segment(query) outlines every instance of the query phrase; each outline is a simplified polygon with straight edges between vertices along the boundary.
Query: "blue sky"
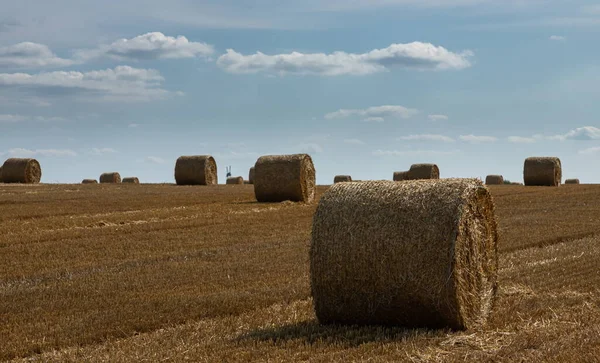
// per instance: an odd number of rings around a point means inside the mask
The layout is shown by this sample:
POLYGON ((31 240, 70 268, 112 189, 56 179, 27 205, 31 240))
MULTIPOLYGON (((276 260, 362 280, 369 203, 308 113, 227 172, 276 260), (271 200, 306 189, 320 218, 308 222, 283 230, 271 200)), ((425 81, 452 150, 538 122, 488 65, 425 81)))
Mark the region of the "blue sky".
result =
POLYGON ((562 160, 564 178, 577 177, 584 182, 600 182, 600 174, 594 166, 600 152, 599 95, 600 63, 600 4, 589 1, 386 0, 230 1, 154 0, 106 1, 56 0, 0 1, 0 158, 34 156, 43 166, 43 182, 76 182, 114 170, 125 176, 138 176, 142 182, 173 182, 173 168, 178 155, 212 154, 218 162, 220 182, 225 182, 225 165, 232 165, 233 174, 245 176, 259 155, 308 152, 316 163, 318 184, 331 183, 335 174, 350 174, 356 179, 391 179, 393 171, 407 170, 413 162, 436 162, 443 177, 482 177, 499 173, 512 180, 521 180, 523 161, 528 156, 558 156, 562 160))

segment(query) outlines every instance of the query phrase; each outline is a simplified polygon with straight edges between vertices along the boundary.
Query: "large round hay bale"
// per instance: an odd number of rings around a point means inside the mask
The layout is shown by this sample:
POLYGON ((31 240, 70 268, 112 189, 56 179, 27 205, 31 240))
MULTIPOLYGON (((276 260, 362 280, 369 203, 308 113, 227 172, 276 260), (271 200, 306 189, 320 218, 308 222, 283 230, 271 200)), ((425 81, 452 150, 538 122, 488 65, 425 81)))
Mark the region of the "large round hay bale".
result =
POLYGON ((0 166, 0 183, 4 182, 3 181, 2 176, 2 166, 0 166))
POLYGON ((504 179, 502 175, 487 175, 486 177, 485 184, 488 185, 500 185, 504 184, 504 179))
POLYGON ((523 183, 519 182, 512 182, 509 184, 514 185, 523 185, 523 183))
POLYGON ((408 173, 408 180, 431 179, 439 179, 440 175, 439 169, 436 164, 412 164, 408 173))
POLYGON ((175 179, 177 185, 214 185, 218 184, 217 165, 215 159, 209 155, 198 155, 196 156, 181 156, 177 159, 175 169, 175 179))
POLYGON ((251 167, 249 170, 248 184, 254 184, 255 172, 255 167, 251 167))
POLYGON ((523 173, 524 177, 524 184, 527 186, 559 186, 562 178, 562 168, 560 159, 556 157, 530 157, 525 160, 523 173))
POLYGON ((307 154, 294 154, 290 155, 273 155, 261 156, 257 161, 255 165, 255 169, 254 190, 257 201, 262 202, 280 202, 285 201, 306 202, 310 202, 314 199, 315 193, 315 170, 311 157, 307 154))
POLYGON ((580 183, 579 179, 566 179, 565 182, 565 184, 580 184, 580 183))
POLYGON ((352 182, 352 177, 349 175, 336 175, 334 178, 334 184, 342 182, 352 182))
POLYGON ((125 177, 124 179, 123 177, 122 183, 137 184, 139 184, 139 179, 136 177, 125 177))
POLYGON ((317 318, 322 323, 398 325, 410 327, 450 327, 456 329, 470 328, 485 323, 494 301, 497 288, 497 226, 494 213, 494 203, 487 188, 478 179, 446 179, 398 182, 388 181, 369 181, 361 183, 342 183, 332 186, 321 198, 314 216, 310 254, 310 273, 312 294, 317 318))
POLYGON ((101 174, 101 175, 99 179, 100 183, 121 183, 121 177, 119 173, 117 172, 109 172, 101 174))
POLYGON ((98 182, 97 180, 93 179, 84 179, 83 181, 82 179, 82 184, 97 184, 98 182))
POLYGON ((398 171, 393 173, 393 181, 400 181, 409 180, 408 177, 408 171, 398 171))
POLYGON ((235 177, 228 177, 226 181, 226 184, 231 185, 235 185, 244 184, 244 180, 242 176, 237 176, 235 177))
POLYGON ((39 183, 41 179, 42 173, 40 164, 36 159, 28 158, 9 158, 4 163, 2 167, 2 183, 39 183))

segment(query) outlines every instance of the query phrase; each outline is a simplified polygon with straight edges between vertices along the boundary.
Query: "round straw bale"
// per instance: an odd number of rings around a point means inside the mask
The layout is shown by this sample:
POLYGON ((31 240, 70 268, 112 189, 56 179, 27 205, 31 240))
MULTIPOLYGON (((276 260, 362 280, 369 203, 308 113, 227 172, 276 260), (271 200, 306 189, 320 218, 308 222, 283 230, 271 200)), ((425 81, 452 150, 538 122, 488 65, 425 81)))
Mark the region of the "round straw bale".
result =
POLYGON ((175 177, 177 185, 215 185, 218 183, 217 166, 214 158, 209 155, 198 155, 196 156, 181 156, 177 159, 175 169, 175 177))
POLYGON ((523 183, 519 182, 512 182, 509 184, 514 185, 523 185, 523 183))
POLYGON ((408 177, 409 172, 407 171, 398 171, 393 173, 393 181, 400 181, 409 180, 408 177))
POLYGON ((136 177, 127 177, 123 178, 122 182, 125 183, 135 184, 139 184, 139 179, 136 177))
POLYGON ((255 171, 255 167, 251 167, 249 170, 248 184, 252 184, 254 183, 255 171))
POLYGON ((41 167, 39 163, 36 159, 28 158, 9 158, 4 163, 2 167, 2 179, 3 183, 39 183, 42 175, 41 167))
POLYGON ((484 324, 493 305, 497 288, 497 226, 494 213, 494 203, 488 190, 478 179, 445 179, 398 182, 388 181, 368 181, 361 183, 342 183, 332 186, 321 198, 313 218, 310 258, 311 289, 317 318, 322 323, 396 325, 411 327, 449 327, 455 329, 465 329, 484 324))
POLYGON ((101 183, 121 183, 121 177, 119 173, 117 172, 109 172, 101 174, 99 181, 101 183))
POLYGON ((435 164, 412 164, 408 173, 408 180, 429 179, 439 179, 440 172, 438 166, 435 164))
POLYGON ((499 185, 504 184, 504 179, 502 175, 490 175, 486 176, 485 184, 488 185, 499 185))
POLYGON ((290 155, 273 155, 261 156, 257 161, 255 165, 255 169, 254 190, 256 199, 260 202, 280 202, 285 201, 304 202, 308 203, 313 201, 315 194, 315 170, 311 157, 307 154, 294 154, 290 155))
POLYGON ((562 171, 560 158, 555 157, 530 157, 525 160, 523 173, 524 177, 524 182, 526 186, 559 186, 562 178, 562 171))
POLYGON ((334 185, 335 183, 344 182, 350 182, 352 181, 352 177, 349 175, 336 175, 334 178, 334 185))
POLYGON ((0 183, 2 183, 3 182, 2 177, 2 166, 0 166, 0 183))
POLYGON ((565 184, 580 184, 580 183, 579 179, 566 179, 565 182, 565 184))
POLYGON ((83 181, 82 179, 82 184, 97 184, 98 182, 97 180, 93 179, 84 179, 83 181))
POLYGON ((244 180, 242 176, 238 176, 236 177, 228 177, 226 181, 226 185, 227 184, 233 185, 244 184, 244 180))

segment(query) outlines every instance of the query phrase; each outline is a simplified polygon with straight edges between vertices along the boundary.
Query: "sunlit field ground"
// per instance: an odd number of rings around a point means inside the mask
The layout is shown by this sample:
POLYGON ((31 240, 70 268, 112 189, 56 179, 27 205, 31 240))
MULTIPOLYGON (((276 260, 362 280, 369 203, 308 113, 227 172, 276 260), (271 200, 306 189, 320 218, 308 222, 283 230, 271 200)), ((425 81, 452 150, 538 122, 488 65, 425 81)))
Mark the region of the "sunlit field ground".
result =
MULTIPOLYGON (((312 216, 316 206, 290 203, 256 204, 251 185, 204 187, 179 187, 172 185, 0 185, 0 360, 23 359, 43 361, 204 361, 289 360, 340 361, 518 361, 595 362, 600 354, 600 185, 580 185, 553 187, 494 186, 490 188, 495 199, 500 232, 499 296, 488 326, 478 331, 421 330, 397 328, 321 326, 315 321, 309 289, 309 242, 312 216)), ((328 188, 319 186, 319 196, 328 188)))

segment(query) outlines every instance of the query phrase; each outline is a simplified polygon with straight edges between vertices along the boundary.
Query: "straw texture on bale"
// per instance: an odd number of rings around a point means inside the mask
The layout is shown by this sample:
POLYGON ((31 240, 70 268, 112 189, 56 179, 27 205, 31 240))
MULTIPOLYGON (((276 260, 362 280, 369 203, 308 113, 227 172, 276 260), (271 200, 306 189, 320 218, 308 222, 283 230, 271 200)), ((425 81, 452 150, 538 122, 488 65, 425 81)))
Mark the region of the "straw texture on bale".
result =
POLYGON ((104 173, 100 175, 99 182, 102 183, 121 183, 121 177, 119 173, 117 172, 107 172, 109 173, 104 173))
POLYGON ((28 158, 9 158, 4 163, 2 167, 2 183, 39 183, 41 179, 42 173, 40 164, 36 159, 28 158))
POLYGON ((139 179, 136 177, 127 177, 123 178, 122 182, 125 183, 135 184, 139 184, 139 179))
POLYGON ((214 158, 209 155, 200 155, 196 156, 182 156, 177 159, 175 169, 175 179, 177 185, 216 185, 218 182, 217 169, 217 165, 214 158))
POLYGON ((409 172, 407 171, 398 171, 393 173, 393 181, 400 181, 409 180, 408 176, 409 172))
POLYGON ((311 157, 307 154, 294 154, 290 155, 273 155, 261 156, 257 161, 255 165, 255 169, 254 190, 257 201, 262 202, 281 202, 285 201, 304 202, 308 203, 313 201, 315 194, 315 170, 311 157))
POLYGON ((334 185, 335 183, 346 182, 352 182, 352 177, 349 175, 336 175, 334 178, 334 185))
POLYGON ((449 327, 455 329, 466 329, 485 324, 494 302, 497 288, 497 227, 494 211, 494 203, 488 190, 478 179, 446 179, 398 182, 386 181, 369 181, 361 183, 342 183, 332 186, 322 197, 314 215, 310 253, 310 270, 311 288, 316 315, 320 323, 396 325, 411 327, 449 327))
POLYGON ((560 159, 556 157, 530 157, 525 160, 523 173, 524 177, 524 184, 527 186, 559 186, 562 178, 562 168, 560 159))
POLYGON ((504 184, 504 179, 502 175, 490 175, 486 176, 485 184, 488 185, 499 185, 504 184))
POLYGON ((580 183, 579 179, 566 179, 565 182, 565 184, 580 184, 580 183))
POLYGON ((236 177, 228 177, 225 184, 232 185, 244 184, 244 180, 242 176, 238 176, 236 177))
POLYGON ((252 184, 254 183, 255 171, 255 167, 251 167, 249 170, 248 184, 252 184))
POLYGON ((83 181, 82 179, 82 184, 97 184, 98 182, 97 180, 93 179, 84 179, 83 181))
POLYGON ((440 175, 439 169, 436 164, 412 164, 408 173, 408 180, 431 179, 439 179, 440 175))

